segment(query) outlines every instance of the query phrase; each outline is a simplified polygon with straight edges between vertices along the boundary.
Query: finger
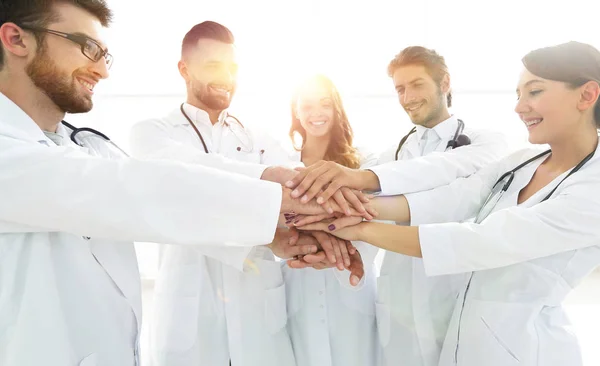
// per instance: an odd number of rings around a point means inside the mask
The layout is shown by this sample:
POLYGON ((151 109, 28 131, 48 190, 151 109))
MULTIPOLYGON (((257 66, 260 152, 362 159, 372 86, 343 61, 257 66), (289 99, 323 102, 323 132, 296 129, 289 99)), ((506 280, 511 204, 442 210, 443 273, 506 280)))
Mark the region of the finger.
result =
POLYGON ((325 252, 327 257, 330 262, 336 262, 337 256, 342 254, 338 251, 337 254, 331 241, 331 236, 325 233, 321 232, 313 232, 312 235, 316 238, 324 252, 325 252))
POLYGON ((367 205, 366 208, 367 212, 374 218, 375 218, 379 215, 377 211, 373 208, 367 205))
MULTIPOLYGON (((320 170, 314 172, 315 176, 318 172, 319 175, 315 179, 310 187, 304 195, 303 199, 311 200, 312 199, 323 191, 326 186, 330 184, 336 173, 334 170, 327 170, 327 166, 324 165, 320 170)), ((317 198, 317 203, 321 204, 326 201, 321 197, 317 198)))
POLYGON ((293 222, 293 225, 297 227, 303 226, 317 222, 318 222, 334 217, 336 217, 330 214, 322 214, 320 215, 311 215, 307 216, 301 215, 293 222))
POLYGON ((342 186, 335 178, 336 177, 332 177, 332 179, 329 184, 327 188, 320 194, 319 193, 319 197, 317 200, 319 203, 321 199, 324 202, 332 198, 336 192, 338 192, 342 186))
POLYGON ((346 215, 350 215, 351 213, 349 204, 341 190, 339 190, 333 194, 333 199, 337 204, 342 212, 346 215))
MULTIPOLYGON (((285 186, 292 189, 297 187, 304 179, 308 172, 306 167, 297 167, 293 169, 299 172, 294 178, 285 183, 285 186)), ((294 192, 292 192, 292 197, 296 198, 300 195, 294 195, 294 192)))
POLYGON ((350 281, 351 285, 356 286, 364 276, 364 265, 362 259, 358 251, 353 255, 351 257, 351 264, 348 269, 351 273, 350 277, 350 281))
POLYGON ((352 190, 362 203, 369 203, 371 198, 370 196, 372 195, 368 195, 358 190, 352 190))
POLYGON ((295 228, 291 228, 290 230, 289 228, 290 237, 288 242, 289 246, 295 246, 297 243, 299 239, 299 232, 295 228))
POLYGON ((324 162, 318 162, 313 165, 305 170, 299 173, 292 181, 297 182, 295 188, 292 192, 292 197, 297 198, 302 196, 302 202, 311 200, 309 198, 305 199, 303 195, 312 187, 316 179, 320 177, 325 171, 323 168, 324 162), (302 177, 302 181, 298 179, 302 177))
POLYGON ((308 244, 310 245, 298 245, 287 247, 285 251, 286 258, 293 258, 297 256, 304 256, 310 254, 315 253, 319 250, 318 249, 316 245, 308 244))
POLYGON ((344 263, 344 259, 342 253, 341 246, 338 239, 334 237, 330 237, 332 238, 330 239, 332 243, 334 252, 336 257, 336 265, 339 270, 343 270, 345 268, 344 263))
POLYGON ((346 241, 346 245, 348 250, 348 252, 350 255, 354 255, 357 251, 357 249, 350 241, 346 241))
POLYGON ((286 261, 286 262, 289 267, 295 269, 301 269, 310 267, 312 265, 310 265, 302 260, 292 259, 290 259, 286 261))
POLYGON ((326 212, 331 215, 335 213, 333 208, 331 204, 331 201, 327 200, 329 201, 326 201, 321 205, 326 212))
POLYGON ((349 204, 353 206, 354 209, 363 214, 367 212, 364 207, 363 203, 358 196, 356 192, 358 192, 362 195, 363 194, 358 191, 354 191, 346 187, 342 187, 340 190, 346 200, 349 204))
POLYGON ((363 221, 363 218, 359 216, 344 216, 329 222, 323 221, 316 223, 310 224, 297 228, 301 230, 312 231, 317 231, 334 232, 338 230, 342 229, 346 227, 356 225, 363 221))
POLYGON ((303 259, 306 263, 310 264, 314 264, 320 262, 327 261, 327 259, 326 254, 322 251, 316 253, 305 255, 303 259))
POLYGON ((338 244, 340 249, 343 263, 343 267, 342 269, 348 268, 351 264, 347 246, 346 241, 342 239, 337 239, 338 244))

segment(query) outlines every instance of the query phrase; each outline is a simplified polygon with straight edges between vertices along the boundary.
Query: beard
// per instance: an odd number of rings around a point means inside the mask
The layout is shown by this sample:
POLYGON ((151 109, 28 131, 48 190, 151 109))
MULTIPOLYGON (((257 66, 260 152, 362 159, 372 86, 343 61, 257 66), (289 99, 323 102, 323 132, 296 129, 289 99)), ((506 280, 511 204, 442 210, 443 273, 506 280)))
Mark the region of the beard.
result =
POLYGON ((424 126, 428 126, 432 121, 438 120, 444 109, 444 100, 445 96, 439 88, 436 94, 436 98, 432 100, 433 104, 427 114, 419 118, 414 119, 410 118, 413 124, 424 126))
POLYGON ((228 96, 220 94, 211 90, 211 84, 205 84, 195 83, 192 90, 195 98, 203 104, 206 108, 211 110, 222 111, 229 108, 234 92, 233 87, 228 96))
POLYGON ((72 114, 89 112, 92 108, 93 104, 91 96, 82 94, 75 78, 60 70, 52 59, 48 55, 45 49, 41 48, 26 69, 26 72, 32 81, 34 85, 44 92, 61 111, 72 114))

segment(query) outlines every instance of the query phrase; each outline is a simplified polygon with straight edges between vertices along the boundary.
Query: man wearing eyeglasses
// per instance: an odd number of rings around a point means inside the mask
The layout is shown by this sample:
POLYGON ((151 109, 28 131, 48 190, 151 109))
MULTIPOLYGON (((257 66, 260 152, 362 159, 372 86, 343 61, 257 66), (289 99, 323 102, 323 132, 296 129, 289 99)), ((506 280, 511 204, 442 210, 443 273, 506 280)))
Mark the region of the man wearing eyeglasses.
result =
MULTIPOLYGON (((89 148, 72 143, 70 128, 61 122, 66 113, 83 113, 91 110, 94 85, 107 77, 112 58, 98 35, 110 22, 111 12, 103 0, 22 1, 0 0, 0 365, 91 366, 139 365, 139 339, 141 320, 141 291, 133 241, 166 242, 185 245, 230 244, 256 246, 272 241, 280 212, 324 211, 318 204, 301 205, 280 185, 200 166, 90 156, 89 148)), ((278 238, 271 244, 299 254, 314 251, 316 242, 290 248, 288 238, 278 238)))

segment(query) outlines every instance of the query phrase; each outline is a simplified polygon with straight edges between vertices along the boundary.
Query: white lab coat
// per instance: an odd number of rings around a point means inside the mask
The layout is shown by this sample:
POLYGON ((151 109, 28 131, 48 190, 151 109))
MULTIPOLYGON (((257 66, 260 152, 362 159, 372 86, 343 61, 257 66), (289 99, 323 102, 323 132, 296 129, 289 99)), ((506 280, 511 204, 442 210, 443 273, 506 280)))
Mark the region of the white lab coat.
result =
POLYGON ((457 301, 440 359, 440 366, 458 365, 463 366, 511 366, 582 366, 578 343, 561 304, 567 296, 600 262, 600 152, 596 151, 595 156, 577 172, 563 182, 547 201, 539 203, 568 173, 564 173, 521 204, 517 204, 518 194, 530 181, 536 169, 545 158, 539 159, 517 172, 511 185, 491 214, 480 224, 452 222, 474 217, 499 177, 542 150, 530 148, 516 153, 466 179, 460 179, 451 184, 428 192, 416 193, 407 196, 411 209, 412 225, 420 225, 419 233, 426 274, 432 276, 474 272, 469 286, 462 290, 457 301), (444 223, 430 225, 424 223, 444 223))
MULTIPOLYGON (((165 245, 155 287, 155 308, 150 328, 150 342, 151 364, 157 366, 197 365, 226 366, 231 361, 234 366, 259 366, 294 365, 294 357, 286 327, 285 288, 279 263, 268 248, 217 248, 209 246, 190 247, 165 245)), ((163 118, 144 121, 134 125, 130 136, 132 152, 136 157, 170 159, 210 165, 213 160, 226 157, 244 162, 235 168, 241 173, 259 179, 263 169, 250 168, 245 165, 287 163, 287 153, 273 141, 253 134, 246 128, 238 128, 234 134, 226 123, 239 123, 222 113, 218 123, 212 125, 206 112, 187 104, 183 107, 203 136, 210 154, 206 154, 199 138, 179 109, 173 111, 163 118), (247 142, 247 150, 238 151, 241 139, 247 142)), ((244 214, 250 216, 263 209, 259 206, 247 208, 244 214)), ((226 217, 232 226, 228 230, 238 230, 237 222, 226 217)), ((198 190, 211 190, 201 186, 198 190)))
MULTIPOLYGON (((376 277, 373 264, 376 251, 374 247, 365 243, 355 242, 365 264, 365 276, 358 287, 354 288, 349 283, 349 270, 340 271, 334 268, 318 270, 312 268, 300 269, 291 269, 284 263, 283 268, 287 294, 288 317, 288 327, 298 366, 354 366, 375 365, 379 353, 374 306, 376 293, 375 284, 376 277)), ((363 154, 361 168, 367 168, 377 163, 377 156, 370 154, 363 154)), ((301 161, 301 155, 298 151, 290 155, 293 161, 301 161)))
MULTIPOLYGON (((464 286, 467 279, 467 274, 427 277, 421 259, 390 252, 385 252, 380 275, 377 281, 378 294, 376 307, 379 338, 383 351, 381 364, 387 366, 407 365, 416 366, 433 366, 437 364, 457 295, 464 286)), ((428 130, 418 125, 417 132, 409 137, 400 152, 398 161, 394 161, 394 156, 397 146, 382 155, 379 161, 381 165, 371 168, 379 177, 383 194, 407 193, 424 190, 447 184, 459 177, 469 175, 486 165, 502 157, 506 151, 507 144, 502 134, 481 130, 474 130, 466 123, 464 132, 471 140, 471 144, 451 150, 446 149, 448 143, 454 136, 459 122, 454 116, 432 128, 440 141, 430 147, 431 136, 422 136, 428 130), (422 155, 422 144, 426 144, 425 155, 422 155)))
POLYGON ((4 95, 0 95, 0 364, 4 366, 96 366, 135 365, 138 357, 141 316, 141 289, 133 241, 172 242, 187 245, 221 243, 225 240, 245 245, 258 245, 273 238, 281 202, 281 189, 276 185, 202 167, 124 159, 114 160, 91 157, 87 151, 67 142, 67 146, 56 146, 22 110, 4 95), (242 220, 244 210, 260 203, 264 210, 242 220), (239 231, 227 230, 232 220, 238 221, 239 231), (209 192, 196 189, 200 184, 215 188, 209 192))

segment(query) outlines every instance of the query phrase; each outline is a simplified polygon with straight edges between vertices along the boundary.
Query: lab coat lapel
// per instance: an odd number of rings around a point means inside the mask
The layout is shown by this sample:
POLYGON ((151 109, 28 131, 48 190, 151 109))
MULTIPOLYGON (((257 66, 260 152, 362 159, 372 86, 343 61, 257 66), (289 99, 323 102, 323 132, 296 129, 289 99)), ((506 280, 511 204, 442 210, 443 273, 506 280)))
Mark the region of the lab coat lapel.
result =
POLYGON ((416 134, 417 133, 413 133, 407 140, 405 144, 401 150, 405 150, 404 154, 408 154, 409 155, 402 156, 402 160, 404 160, 419 157, 421 156, 421 152, 416 134))

